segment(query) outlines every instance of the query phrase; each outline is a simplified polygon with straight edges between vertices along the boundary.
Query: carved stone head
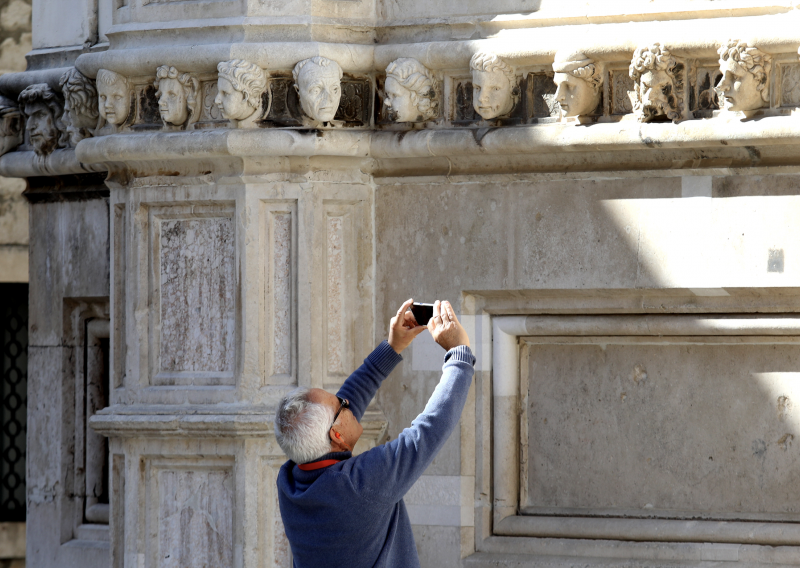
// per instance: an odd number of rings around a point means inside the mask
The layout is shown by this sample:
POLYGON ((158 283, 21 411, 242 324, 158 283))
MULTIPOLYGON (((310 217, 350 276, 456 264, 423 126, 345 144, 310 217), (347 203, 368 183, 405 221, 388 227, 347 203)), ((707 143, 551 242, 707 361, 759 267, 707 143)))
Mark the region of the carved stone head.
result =
POLYGON ((67 126, 67 131, 72 145, 77 144, 80 140, 92 136, 91 130, 98 126, 99 116, 97 91, 93 81, 86 77, 73 67, 62 75, 60 83, 65 102, 64 109, 64 122, 67 126))
POLYGON ((553 65, 554 74, 554 81, 557 86, 555 97, 560 106, 562 117, 573 117, 592 114, 598 106, 600 100, 602 81, 602 72, 595 63, 581 52, 561 51, 556 53, 553 65))
POLYGON ((473 105, 476 112, 483 118, 487 120, 507 115, 512 111, 520 95, 514 68, 493 53, 479 52, 471 57, 470 66, 472 73, 473 97, 473 105))
POLYGON ((239 59, 218 63, 218 93, 215 102, 225 119, 241 121, 250 117, 261 107, 262 95, 265 91, 268 83, 267 74, 259 66, 244 60, 239 59))
POLYGON ((301 106, 306 115, 319 122, 330 122, 334 117, 338 109, 341 96, 341 80, 344 74, 338 63, 327 58, 318 56, 298 62, 293 70, 295 88, 299 94, 301 106))
POLYGON ((648 122, 663 115, 677 123, 681 118, 683 107, 683 84, 682 73, 684 65, 667 50, 657 43, 650 46, 639 48, 635 51, 629 69, 629 74, 634 82, 633 107, 634 113, 640 122, 648 122))
POLYGON ((188 122, 196 122, 199 109, 198 93, 199 89, 199 81, 189 73, 181 73, 174 67, 164 65, 157 68, 154 84, 157 90, 156 95, 158 99, 160 116, 165 123, 180 126, 188 122))
POLYGON ((16 102, 1 95, 0 96, 0 156, 12 150, 21 144, 23 140, 22 116, 16 102))
POLYGON ((718 50, 721 75, 720 83, 716 87, 722 104, 725 110, 736 111, 746 111, 759 109, 769 101, 769 76, 772 64, 772 57, 755 47, 749 47, 746 42, 732 40, 718 50))
POLYGON ((438 111, 438 101, 436 100, 435 79, 431 71, 414 58, 401 58, 390 63, 386 70, 385 97, 384 102, 388 110, 389 117, 395 122, 421 122, 430 120, 436 116, 438 111))
POLYGON ((110 124, 117 126, 122 125, 127 119, 131 109, 132 89, 126 77, 110 70, 100 69, 97 74, 98 108, 100 116, 110 124))
POLYGON ((43 156, 52 153, 55 149, 66 145, 66 133, 61 120, 63 112, 63 103, 56 93, 45 82, 29 86, 20 93, 18 100, 21 109, 26 119, 26 130, 30 143, 38 155, 43 156))

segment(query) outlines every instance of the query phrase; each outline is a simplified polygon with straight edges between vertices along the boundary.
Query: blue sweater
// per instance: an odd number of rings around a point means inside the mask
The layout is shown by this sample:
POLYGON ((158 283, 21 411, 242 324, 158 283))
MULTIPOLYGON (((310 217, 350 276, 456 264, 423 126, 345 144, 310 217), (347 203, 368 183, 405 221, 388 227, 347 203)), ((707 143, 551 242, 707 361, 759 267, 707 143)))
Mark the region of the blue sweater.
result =
MULTIPOLYGON (((394 440, 353 457, 351 452, 332 452, 316 460, 336 459, 343 460, 323 469, 303 471, 291 460, 281 467, 277 481, 280 510, 293 555, 295 568, 411 568, 420 567, 410 521, 402 498, 433 460, 458 423, 474 373, 474 356, 467 346, 459 346, 446 353, 442 377, 422 413, 394 440)), ((345 382, 337 394, 350 401, 350 409, 359 421, 381 383, 402 359, 384 340, 345 382)))

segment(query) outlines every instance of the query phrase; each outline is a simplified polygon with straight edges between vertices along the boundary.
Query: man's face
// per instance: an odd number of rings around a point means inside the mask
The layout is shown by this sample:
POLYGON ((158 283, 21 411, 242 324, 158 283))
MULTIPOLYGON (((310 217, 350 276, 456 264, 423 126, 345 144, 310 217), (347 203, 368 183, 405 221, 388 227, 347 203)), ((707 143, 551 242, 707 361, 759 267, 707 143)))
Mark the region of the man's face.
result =
POLYGON ((100 115, 109 123, 118 126, 125 122, 130 111, 130 94, 126 86, 122 82, 117 82, 111 85, 98 81, 97 85, 100 115))
POLYGON ((160 80, 159 87, 159 110, 162 120, 166 123, 170 123, 174 125, 182 125, 188 118, 188 112, 185 92, 183 87, 177 79, 166 78, 160 80))
MULTIPOLYGON (((363 432, 363 428, 349 409, 342 409, 335 423, 334 431, 339 433, 341 437, 336 439, 352 450, 360 438, 363 432)), ((339 411, 340 405, 338 398, 333 394, 321 389, 313 388, 309 394, 312 402, 326 405, 332 410, 334 415, 339 411)))
POLYGON ((484 119, 491 119, 508 114, 513 108, 512 86, 504 74, 500 71, 486 72, 472 69, 473 105, 477 113, 484 119))
POLYGON ((672 87, 672 82, 668 74, 665 71, 658 70, 646 72, 642 75, 640 81, 640 98, 645 116, 651 118, 657 116, 665 115, 671 110, 668 97, 672 87))
POLYGON ((397 122, 414 122, 421 119, 420 113, 416 105, 414 93, 399 84, 397 80, 392 77, 387 77, 385 87, 385 103, 388 109, 391 119, 397 122))
POLYGON ((244 120, 253 114, 255 110, 247 101, 244 92, 235 89, 229 80, 219 76, 218 81, 218 92, 214 102, 220 109, 224 117, 231 120, 244 120))
POLYGON ((572 117, 591 114, 596 108, 599 102, 600 91, 596 90, 585 80, 574 76, 568 73, 555 73, 554 80, 557 86, 555 97, 561 108, 562 115, 566 117, 572 117))
POLYGON ((720 61, 720 70, 723 76, 716 88, 724 102, 724 108, 733 111, 739 111, 756 110, 764 105, 759 84, 754 74, 750 73, 740 65, 730 59, 720 61))
POLYGON ((26 105, 26 116, 27 114, 26 126, 29 136, 30 143, 34 148, 35 152, 40 155, 48 154, 53 151, 57 143, 58 134, 52 114, 49 108, 43 103, 34 103, 26 105))
POLYGON ((310 62, 302 68, 298 77, 298 90, 302 109, 310 117, 321 122, 329 122, 333 120, 339 105, 341 97, 341 84, 338 71, 333 65, 323 67, 310 62))

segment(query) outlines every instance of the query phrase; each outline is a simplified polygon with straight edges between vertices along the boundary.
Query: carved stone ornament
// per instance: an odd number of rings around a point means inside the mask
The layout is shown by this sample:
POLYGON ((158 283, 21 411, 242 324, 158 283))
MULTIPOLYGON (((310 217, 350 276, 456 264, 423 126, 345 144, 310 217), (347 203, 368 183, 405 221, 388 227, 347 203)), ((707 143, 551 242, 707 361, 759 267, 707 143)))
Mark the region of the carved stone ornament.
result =
POLYGON ((638 48, 634 53, 629 69, 629 74, 634 82, 634 90, 632 94, 633 112, 639 122, 648 122, 661 117, 665 117, 675 122, 681 121, 683 109, 683 80, 682 76, 684 65, 665 48, 657 43, 649 46, 638 48))
POLYGON ((163 65, 157 68, 154 84, 157 90, 156 94, 158 101, 160 116, 165 123, 180 126, 197 122, 200 113, 199 82, 192 74, 179 72, 175 67, 163 65))
POLYGON ((511 112, 519 99, 520 95, 514 68, 495 54, 486 52, 478 52, 471 57, 470 66, 472 72, 473 102, 474 109, 482 118, 487 120, 505 116, 511 112))
POLYGON ((554 98, 559 105, 562 119, 566 117, 575 117, 593 114, 600 101, 602 82, 602 72, 598 65, 581 52, 569 51, 558 51, 555 56, 553 67, 555 74, 553 79, 557 87, 554 98))
POLYGON ((16 102, 1 95, 0 96, 0 156, 14 149, 22 143, 23 139, 22 116, 16 102))
POLYGON ((316 56, 297 63, 293 70, 293 76, 303 112, 311 119, 312 124, 327 123, 333 121, 341 100, 341 80, 343 76, 343 71, 337 62, 321 56, 316 56))
POLYGON ((385 95, 384 102, 391 120, 397 122, 422 122, 430 120, 436 117, 438 113, 438 101, 436 96, 435 79, 432 72, 414 58, 400 58, 389 64, 386 69, 385 95))
POLYGON ((756 110, 764 106, 769 100, 769 79, 772 66, 772 57, 755 47, 751 47, 745 42, 732 40, 718 49, 720 69, 722 76, 716 88, 720 99, 720 106, 729 111, 747 111, 756 110))
POLYGON ((98 107, 98 97, 96 88, 93 81, 85 76, 73 67, 64 73, 60 80, 60 84, 64 98, 64 120, 71 145, 74 146, 82 139, 93 136, 94 131, 99 125, 100 119, 98 107))
POLYGON ((130 114, 133 90, 126 77, 110 70, 100 69, 97 74, 98 108, 100 117, 112 125, 119 126, 125 122, 130 114))
POLYGON ((67 140, 66 130, 61 120, 63 112, 63 102, 53 90, 45 83, 39 83, 28 86, 19 94, 18 101, 26 121, 25 126, 29 142, 38 156, 45 156, 53 152, 57 148, 62 148, 66 146, 67 140))
POLYGON ((214 102, 220 110, 224 118, 239 122, 259 117, 262 113, 257 111, 262 110, 262 96, 268 85, 268 77, 264 70, 255 64, 240 59, 218 63, 218 73, 217 94, 214 102))

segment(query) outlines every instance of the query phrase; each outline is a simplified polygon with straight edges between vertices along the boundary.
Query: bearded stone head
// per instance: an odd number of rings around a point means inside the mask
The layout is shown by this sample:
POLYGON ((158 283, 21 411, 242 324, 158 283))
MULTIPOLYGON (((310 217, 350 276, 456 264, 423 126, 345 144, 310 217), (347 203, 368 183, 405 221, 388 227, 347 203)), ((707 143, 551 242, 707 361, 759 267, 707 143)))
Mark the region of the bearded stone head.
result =
POLYGON ((29 141, 37 155, 42 156, 48 155, 58 148, 66 147, 67 138, 66 131, 61 120, 63 112, 63 103, 59 96, 45 83, 40 83, 29 86, 20 93, 18 100, 21 109, 25 117, 25 127, 29 141))
POLYGON ((640 122, 648 122, 661 117, 665 117, 675 122, 681 120, 683 109, 683 84, 682 73, 685 66, 665 48, 657 43, 650 46, 639 48, 635 51, 629 69, 629 75, 634 80, 633 107, 634 114, 640 122))

